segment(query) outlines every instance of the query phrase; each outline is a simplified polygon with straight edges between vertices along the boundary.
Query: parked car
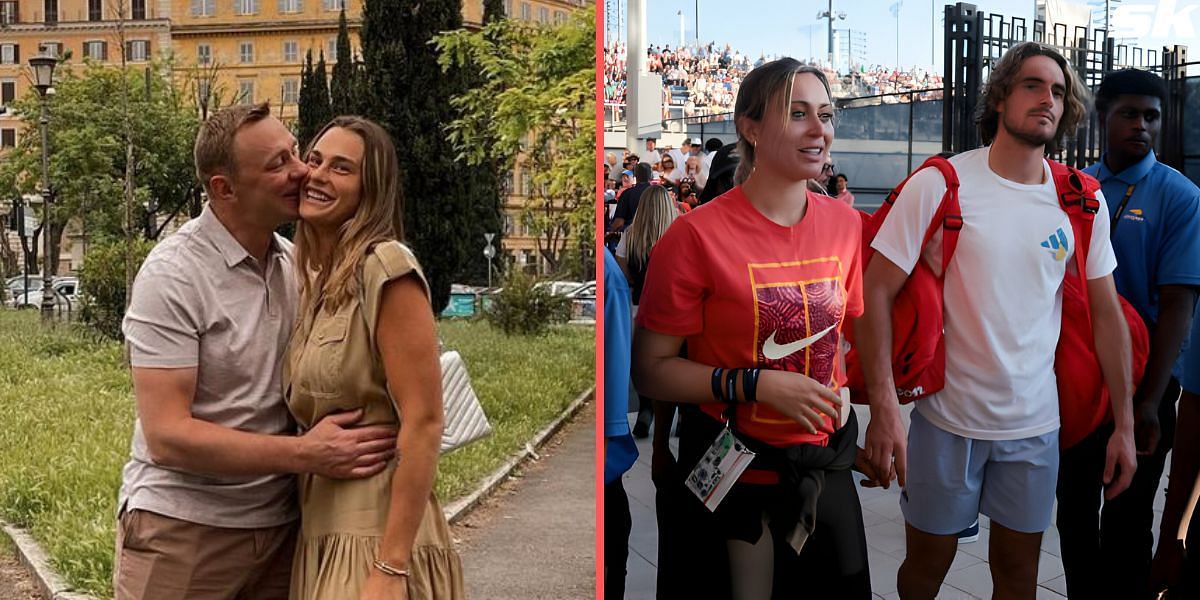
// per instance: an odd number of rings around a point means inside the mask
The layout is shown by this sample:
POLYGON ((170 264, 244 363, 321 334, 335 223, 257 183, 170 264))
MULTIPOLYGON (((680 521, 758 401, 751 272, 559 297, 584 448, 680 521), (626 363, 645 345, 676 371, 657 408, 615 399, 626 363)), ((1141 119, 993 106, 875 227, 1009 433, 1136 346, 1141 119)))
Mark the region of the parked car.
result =
POLYGON ((566 295, 584 285, 583 282, 573 281, 544 281, 534 284, 534 289, 548 289, 552 295, 566 295))
MULTIPOLYGON (((76 311, 77 305, 79 283, 77 277, 58 277, 51 283, 55 294, 55 311, 76 311)), ((27 293, 16 295, 13 305, 18 308, 37 309, 41 307, 44 290, 40 287, 32 289, 27 293)))
MULTIPOLYGON (((6 305, 10 306, 14 306, 16 297, 25 293, 25 275, 19 275, 8 278, 5 282, 7 292, 3 300, 6 305)), ((42 280, 40 275, 31 273, 28 277, 28 285, 30 290, 40 290, 42 287, 42 280)))

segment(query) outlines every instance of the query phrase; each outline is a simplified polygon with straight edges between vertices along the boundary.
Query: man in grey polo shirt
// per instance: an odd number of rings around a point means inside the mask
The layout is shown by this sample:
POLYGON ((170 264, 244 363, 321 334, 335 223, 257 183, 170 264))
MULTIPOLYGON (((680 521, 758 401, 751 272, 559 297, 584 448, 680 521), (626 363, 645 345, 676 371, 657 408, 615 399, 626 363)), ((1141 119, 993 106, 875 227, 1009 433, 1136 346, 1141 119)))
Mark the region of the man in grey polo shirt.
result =
POLYGON ((395 430, 383 427, 349 429, 361 414, 333 415, 298 437, 284 401, 281 376, 285 350, 296 316, 298 290, 289 241, 273 233, 275 228, 298 217, 299 191, 309 169, 299 158, 294 137, 264 106, 239 105, 220 110, 201 126, 195 146, 196 170, 210 200, 203 213, 154 248, 139 271, 123 327, 129 346, 138 417, 120 492, 114 589, 118 598, 287 598, 297 516, 293 473, 314 472, 330 477, 364 477, 381 471, 394 452, 395 430))

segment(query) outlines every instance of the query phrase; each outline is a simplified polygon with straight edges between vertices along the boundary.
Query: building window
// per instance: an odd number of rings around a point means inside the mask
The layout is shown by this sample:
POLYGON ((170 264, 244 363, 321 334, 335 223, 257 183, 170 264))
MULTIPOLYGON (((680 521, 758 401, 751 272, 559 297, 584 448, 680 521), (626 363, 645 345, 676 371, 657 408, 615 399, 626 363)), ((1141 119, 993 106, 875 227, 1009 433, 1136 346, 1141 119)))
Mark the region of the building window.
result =
POLYGON ((549 23, 550 18, 549 14, 549 9, 545 7, 540 7, 538 13, 538 21, 541 23, 549 23))
POLYGON ((63 48, 61 43, 57 42, 41 42, 40 47, 44 49, 50 56, 61 57, 63 53, 63 48))
POLYGON ((15 87, 16 83, 14 79, 5 79, 0 81, 0 107, 4 107, 11 103, 15 98, 15 87))
POLYGON ((329 39, 327 43, 327 48, 325 54, 326 63, 334 63, 337 59, 337 39, 335 37, 329 39))
POLYGON ((520 20, 527 21, 531 20, 531 5, 527 2, 522 2, 521 7, 520 20))
POLYGON ((505 16, 510 16, 513 14, 512 5, 512 0, 504 0, 504 10, 505 16))
POLYGON ((150 50, 150 40, 132 40, 127 42, 126 47, 126 55, 128 60, 136 62, 143 62, 149 60, 150 50))
POLYGON ((58 0, 44 0, 44 14, 45 16, 44 20, 46 24, 56 24, 58 21, 58 0))
POLYGON ((245 79, 239 81, 239 86, 238 103, 253 103, 255 100, 255 89, 254 80, 245 79))
POLYGON ((16 129, 0 129, 0 147, 11 148, 16 146, 16 129))
POLYGON ((17 23, 19 20, 19 3, 16 1, 4 1, 0 3, 0 25, 11 24, 17 23))
POLYGON ((510 236, 514 234, 514 220, 511 214, 504 213, 504 236, 510 236))
POLYGON ((282 102, 285 104, 297 104, 299 95, 299 80, 294 78, 285 78, 282 83, 282 102))
POLYGON ((146 0, 132 0, 131 7, 132 5, 132 19, 139 20, 146 20, 146 0))
POLYGON ((297 13, 302 12, 302 0, 278 0, 278 9, 280 13, 297 13))
POLYGON ((554 23, 560 25, 566 23, 567 19, 567 15, 564 11, 556 10, 554 14, 554 23))
POLYGON ((108 59, 107 52, 107 42, 103 41, 86 41, 83 46, 85 58, 104 61, 108 59))
POLYGON ((103 20, 103 11, 102 0, 88 0, 88 21, 99 21, 103 20))
POLYGON ((258 0, 234 0, 235 13, 238 15, 253 15, 258 14, 259 10, 258 0))
POLYGON ((201 65, 207 65, 212 63, 212 57, 211 46, 208 44, 198 44, 197 49, 197 63, 201 65))
POLYGON ((323 9, 327 11, 338 11, 343 9, 347 6, 345 0, 323 0, 323 9))
POLYGON ((215 0, 191 0, 191 8, 190 12, 192 16, 213 16, 215 13, 215 0))
POLYGON ((298 42, 294 41, 285 41, 283 44, 283 58, 284 62, 294 63, 298 61, 298 42))
POLYGON ((16 44, 0 44, 0 64, 9 65, 18 64, 20 60, 20 47, 16 44))
POLYGON ((244 64, 253 63, 254 61, 254 48, 252 42, 241 42, 239 45, 239 62, 244 64))
POLYGON ((210 94, 211 88, 209 79, 198 79, 197 90, 198 104, 203 105, 207 105, 210 98, 210 94))

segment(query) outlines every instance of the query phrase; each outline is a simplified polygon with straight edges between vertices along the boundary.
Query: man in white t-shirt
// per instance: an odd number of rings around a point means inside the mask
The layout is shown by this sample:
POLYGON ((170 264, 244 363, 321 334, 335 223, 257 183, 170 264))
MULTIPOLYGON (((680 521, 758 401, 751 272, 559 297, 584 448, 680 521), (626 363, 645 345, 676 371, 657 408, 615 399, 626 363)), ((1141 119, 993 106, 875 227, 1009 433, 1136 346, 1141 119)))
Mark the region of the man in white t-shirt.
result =
POLYGON ((642 162, 648 163, 653 167, 657 165, 660 160, 660 154, 656 147, 656 139, 652 138, 647 138, 645 141, 645 155, 642 159, 642 162))
MULTIPOLYGON (((1062 285, 1076 250, 1069 218, 1060 207, 1045 152, 1085 119, 1088 93, 1067 62, 1054 50, 1033 42, 1013 46, 993 69, 980 104, 979 133, 988 146, 950 158, 960 180, 959 198, 964 226, 944 281, 945 389, 917 403, 906 442, 891 370, 891 304, 918 260, 925 260, 937 273, 942 271, 940 233, 923 249, 921 243, 947 185, 937 169, 922 170, 908 181, 872 244, 877 252, 864 272, 866 313, 857 324, 872 413, 865 447, 875 472, 898 475, 906 524, 906 558, 898 573, 898 592, 905 598, 935 598, 957 551, 957 534, 983 514, 991 518, 989 555, 995 598, 1034 597, 1042 532, 1049 527, 1057 480, 1059 413, 1054 361, 1061 325, 1062 285)), ((1098 358, 1112 396, 1115 430, 1108 443, 1105 481, 1112 496, 1126 489, 1135 468, 1129 370, 1130 341, 1111 275, 1116 265, 1106 218, 1096 218, 1087 255, 1086 276, 1098 358)), ((1102 194, 1100 215, 1108 215, 1102 194)))

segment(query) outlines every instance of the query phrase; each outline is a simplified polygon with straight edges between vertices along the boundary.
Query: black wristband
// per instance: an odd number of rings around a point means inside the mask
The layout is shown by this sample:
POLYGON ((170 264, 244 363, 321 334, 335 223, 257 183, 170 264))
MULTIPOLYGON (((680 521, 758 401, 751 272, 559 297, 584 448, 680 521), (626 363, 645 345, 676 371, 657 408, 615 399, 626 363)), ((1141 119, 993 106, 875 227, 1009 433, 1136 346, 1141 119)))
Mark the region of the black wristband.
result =
POLYGON ((737 375, 740 369, 735 368, 730 370, 726 381, 726 385, 728 396, 727 401, 732 404, 739 404, 736 394, 736 385, 737 375))
POLYGON ((758 367, 744 370, 743 379, 744 402, 749 403, 753 403, 757 401, 756 395, 756 391, 760 370, 758 367))
POLYGON ((721 379, 724 368, 716 367, 713 371, 711 377, 711 386, 714 399, 718 402, 722 402, 724 401, 722 393, 721 379))

